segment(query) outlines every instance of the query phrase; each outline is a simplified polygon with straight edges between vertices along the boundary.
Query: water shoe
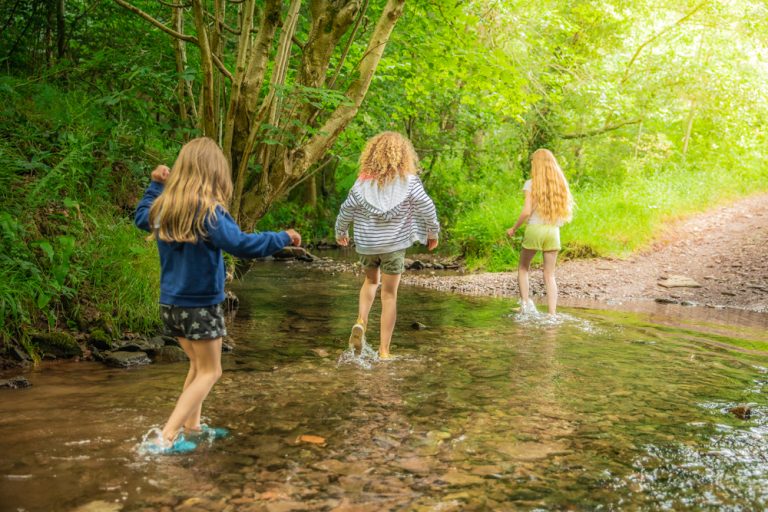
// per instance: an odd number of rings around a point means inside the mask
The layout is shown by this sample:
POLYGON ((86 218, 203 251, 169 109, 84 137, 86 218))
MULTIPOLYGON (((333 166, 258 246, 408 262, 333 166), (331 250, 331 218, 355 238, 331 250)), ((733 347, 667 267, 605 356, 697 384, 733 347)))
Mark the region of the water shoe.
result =
POLYGON ((204 439, 215 440, 224 438, 228 436, 230 432, 228 429, 221 427, 211 427, 206 424, 201 424, 200 429, 198 430, 189 430, 188 433, 189 437, 195 439, 204 439))
POLYGON ((355 353, 358 354, 361 352, 363 343, 365 339, 365 330, 364 326, 360 323, 356 323, 352 328, 351 333, 349 339, 349 345, 354 348, 355 353))
POLYGON ((157 455, 179 455, 193 452, 197 448, 197 444, 191 441, 186 440, 183 435, 179 435, 171 444, 160 444, 156 442, 148 442, 144 444, 143 449, 146 453, 157 455))

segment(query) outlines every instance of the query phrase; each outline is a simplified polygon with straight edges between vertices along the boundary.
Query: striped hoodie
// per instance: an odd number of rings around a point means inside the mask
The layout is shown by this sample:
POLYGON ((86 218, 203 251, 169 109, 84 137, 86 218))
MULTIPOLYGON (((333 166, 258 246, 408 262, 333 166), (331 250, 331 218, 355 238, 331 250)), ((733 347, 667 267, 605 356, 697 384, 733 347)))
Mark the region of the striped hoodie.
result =
POLYGON ((407 249, 416 241, 426 245, 428 239, 437 239, 440 228, 434 204, 424 189, 421 181, 416 175, 411 175, 406 178, 397 179, 381 188, 375 179, 364 179, 358 178, 341 207, 336 221, 335 230, 337 239, 347 237, 350 224, 354 224, 354 237, 357 253, 366 255, 381 254, 407 249))

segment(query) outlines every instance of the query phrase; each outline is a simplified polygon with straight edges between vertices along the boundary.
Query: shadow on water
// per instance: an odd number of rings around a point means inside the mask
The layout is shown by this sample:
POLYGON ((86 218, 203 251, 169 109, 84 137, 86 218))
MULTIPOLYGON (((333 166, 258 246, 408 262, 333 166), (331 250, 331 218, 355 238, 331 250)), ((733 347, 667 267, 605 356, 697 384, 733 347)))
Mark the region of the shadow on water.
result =
POLYGON ((299 264, 261 264, 236 287, 242 307, 232 332, 238 344, 235 352, 224 356, 225 374, 207 401, 208 423, 229 427, 233 434, 188 456, 158 458, 137 455, 136 446, 143 434, 165 420, 184 377, 184 365, 157 365, 133 371, 112 370, 91 363, 59 364, 27 376, 34 385, 29 391, 0 391, 0 510, 70 510, 95 501, 105 510, 259 510, 327 510, 361 503, 369 510, 600 509, 762 509, 768 506, 768 462, 763 450, 768 423, 764 393, 768 380, 765 354, 726 349, 725 342, 752 343, 738 327, 718 326, 715 317, 699 332, 691 320, 683 327, 665 326, 643 314, 570 309, 555 320, 510 316, 510 301, 459 297, 412 288, 402 289, 392 361, 377 361, 377 316, 372 317, 368 351, 357 363, 345 354, 347 336, 356 312, 358 278, 320 275, 299 264), (727 411, 740 402, 752 404, 752 419, 740 420, 727 411), (413 321, 427 325, 426 330, 410 330, 413 321))

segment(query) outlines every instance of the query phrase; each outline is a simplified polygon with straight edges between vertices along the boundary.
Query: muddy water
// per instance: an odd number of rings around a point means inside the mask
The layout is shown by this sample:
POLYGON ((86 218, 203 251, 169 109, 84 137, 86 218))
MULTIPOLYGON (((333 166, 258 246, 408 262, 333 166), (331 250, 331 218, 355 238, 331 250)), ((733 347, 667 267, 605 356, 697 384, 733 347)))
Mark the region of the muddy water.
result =
POLYGON ((117 510, 303 510, 732 509, 762 509, 768 507, 768 460, 764 448, 768 431, 766 400, 768 356, 722 348, 731 341, 751 348, 750 340, 766 340, 764 327, 726 326, 709 316, 700 332, 691 319, 681 328, 643 314, 571 309, 556 323, 510 316, 510 301, 459 297, 413 288, 402 289, 393 361, 338 364, 356 307, 357 277, 320 275, 299 264, 259 265, 236 289, 243 305, 232 331, 238 348, 224 357, 225 374, 205 406, 209 423, 230 428, 234 435, 187 456, 145 457, 137 454, 136 445, 147 429, 162 424, 183 381, 185 365, 156 365, 126 372, 88 363, 63 363, 27 375, 34 387, 19 391, 0 391, 0 511, 117 510), (752 419, 740 420, 726 410, 740 403, 752 403, 752 419), (326 443, 296 442, 302 434, 321 437, 326 443), (411 330, 413 321, 428 325, 427 330, 411 330))

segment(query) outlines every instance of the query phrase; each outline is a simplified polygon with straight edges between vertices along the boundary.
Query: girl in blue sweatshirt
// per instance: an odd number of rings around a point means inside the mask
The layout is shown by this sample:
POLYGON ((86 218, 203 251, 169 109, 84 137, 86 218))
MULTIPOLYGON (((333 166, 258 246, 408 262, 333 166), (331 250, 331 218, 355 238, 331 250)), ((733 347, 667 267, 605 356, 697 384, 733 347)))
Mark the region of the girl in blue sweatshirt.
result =
POLYGON ((172 169, 161 165, 152 172, 152 181, 138 205, 134 220, 138 227, 151 233, 157 242, 161 264, 160 311, 164 334, 176 337, 189 358, 190 366, 181 394, 171 415, 162 431, 162 440, 145 448, 152 453, 185 453, 196 449, 196 444, 183 436, 182 429, 191 437, 203 435, 216 438, 227 434, 225 429, 211 428, 200 424, 202 404, 221 374, 221 357, 222 339, 226 334, 222 303, 225 297, 225 267, 222 250, 242 259, 268 256, 289 245, 301 245, 300 235, 292 229, 281 232, 243 233, 227 211, 233 188, 229 165, 222 151, 212 139, 202 137, 192 140, 183 146, 172 169))

